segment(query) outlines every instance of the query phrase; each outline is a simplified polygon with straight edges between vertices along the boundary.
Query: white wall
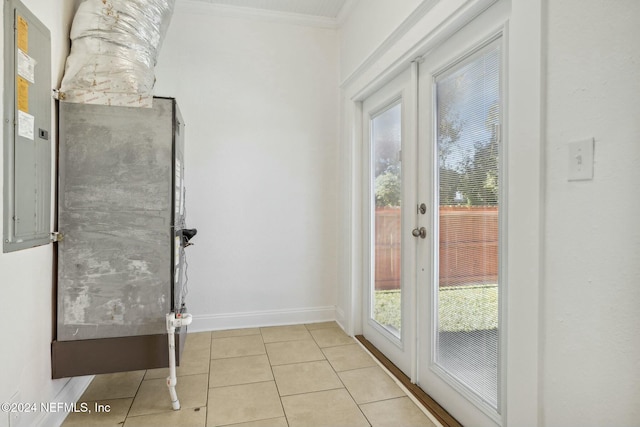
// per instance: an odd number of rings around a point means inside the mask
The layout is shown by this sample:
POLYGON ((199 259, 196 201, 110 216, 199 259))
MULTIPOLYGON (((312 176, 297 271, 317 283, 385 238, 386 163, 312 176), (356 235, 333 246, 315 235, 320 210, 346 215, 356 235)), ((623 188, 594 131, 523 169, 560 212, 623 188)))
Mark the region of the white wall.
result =
POLYGON ((355 5, 340 27, 340 59, 341 81, 345 79, 359 67, 397 28, 421 3, 426 3, 422 0, 360 0, 355 5))
POLYGON ((193 329, 199 330, 335 319, 337 266, 336 191, 337 187, 338 77, 338 42, 336 30, 222 13, 204 3, 178 2, 156 71, 157 79, 156 94, 177 97, 186 125, 187 224, 198 229, 195 245, 187 249, 189 265, 189 309, 195 316, 193 329))
POLYGON ((543 420, 545 426, 637 426, 640 419, 640 226, 638 222, 640 207, 638 184, 640 180, 640 60, 640 3, 635 0, 602 1, 550 0, 548 4, 548 75, 546 129, 546 185, 545 286, 543 295, 544 341, 543 366, 543 420), (568 142, 591 137, 595 138, 595 168, 593 181, 568 182, 568 142))
MULTIPOLYGON (((69 402, 77 398, 70 390, 77 386, 78 381, 60 380, 51 380, 51 363, 50 348, 52 337, 52 246, 49 245, 0 255, 0 286, 2 290, 2 316, 4 320, 2 349, 0 355, 0 402, 6 402, 19 390, 21 402, 45 402, 61 400, 69 402)), ((23 3, 51 30, 52 48, 52 84, 57 87, 60 81, 69 46, 68 37, 69 27, 74 9, 74 1, 65 1, 60 4, 46 0, 23 0, 23 3)), ((42 413, 22 414, 21 426, 49 424, 44 418, 47 414, 42 413)), ((7 413, 0 412, 0 427, 8 425, 7 413)), ((52 116, 52 128, 51 135, 55 135, 55 121, 52 116)), ((3 162, 0 162, 0 181, 3 177, 3 162)), ((4 63, 0 68, 4 71, 4 63)))

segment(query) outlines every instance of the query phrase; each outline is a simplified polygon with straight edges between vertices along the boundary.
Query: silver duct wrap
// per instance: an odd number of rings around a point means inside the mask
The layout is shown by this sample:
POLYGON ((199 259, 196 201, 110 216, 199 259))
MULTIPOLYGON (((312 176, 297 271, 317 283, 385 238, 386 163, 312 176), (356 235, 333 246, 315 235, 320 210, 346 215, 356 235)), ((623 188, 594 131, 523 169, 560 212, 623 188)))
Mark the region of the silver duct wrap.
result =
POLYGON ((71 102, 122 106, 151 107, 152 92, 155 81, 154 69, 162 42, 166 33, 173 11, 175 0, 83 0, 78 9, 74 18, 70 35, 72 44, 59 94, 60 99, 71 102))

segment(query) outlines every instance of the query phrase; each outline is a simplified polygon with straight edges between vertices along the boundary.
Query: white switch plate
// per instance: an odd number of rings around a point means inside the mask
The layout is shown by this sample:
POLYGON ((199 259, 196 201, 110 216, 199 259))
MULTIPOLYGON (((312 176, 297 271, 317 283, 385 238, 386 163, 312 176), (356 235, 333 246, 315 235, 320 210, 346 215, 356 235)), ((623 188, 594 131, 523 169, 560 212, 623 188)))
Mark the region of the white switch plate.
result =
POLYGON ((569 166, 568 181, 589 180, 593 179, 594 151, 594 138, 589 138, 589 139, 571 142, 569 144, 569 166))

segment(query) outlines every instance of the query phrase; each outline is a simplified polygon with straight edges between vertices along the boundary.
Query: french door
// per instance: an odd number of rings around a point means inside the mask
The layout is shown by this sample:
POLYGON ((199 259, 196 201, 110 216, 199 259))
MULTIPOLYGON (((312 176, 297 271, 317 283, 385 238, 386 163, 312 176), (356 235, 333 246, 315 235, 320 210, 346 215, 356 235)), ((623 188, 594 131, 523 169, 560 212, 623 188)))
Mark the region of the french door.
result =
POLYGON ((363 307, 363 334, 408 376, 464 425, 497 426, 502 424, 503 395, 502 306, 506 276, 503 269, 506 176, 504 164, 505 142, 502 137, 505 124, 505 46, 504 23, 508 17, 508 2, 498 2, 412 66, 363 102, 363 133, 367 156, 365 167, 366 256, 363 307))
POLYGON ((366 279, 363 296, 363 335, 405 372, 412 372, 415 313, 415 276, 412 272, 415 268, 415 244, 405 230, 416 220, 411 207, 415 202, 415 166, 416 138, 410 127, 416 114, 415 105, 417 86, 411 82, 417 77, 416 70, 407 69, 370 97, 363 104, 363 133, 366 149, 364 168, 364 201, 363 205, 365 246, 368 250, 363 275, 366 279))
POLYGON ((463 51, 461 39, 450 40, 422 64, 420 72, 420 100, 429 105, 422 110, 419 121, 421 150, 419 185, 420 199, 429 201, 430 213, 419 221, 430 231, 431 238, 417 244, 419 305, 418 324, 424 328, 419 335, 417 383, 465 425, 494 426, 501 422, 501 344, 500 305, 504 277, 501 271, 502 236, 500 224, 503 219, 504 169, 501 164, 504 143, 501 139, 503 120, 503 96, 502 77, 503 37, 496 35, 463 51), (455 51, 464 53, 460 56, 450 56, 455 51))

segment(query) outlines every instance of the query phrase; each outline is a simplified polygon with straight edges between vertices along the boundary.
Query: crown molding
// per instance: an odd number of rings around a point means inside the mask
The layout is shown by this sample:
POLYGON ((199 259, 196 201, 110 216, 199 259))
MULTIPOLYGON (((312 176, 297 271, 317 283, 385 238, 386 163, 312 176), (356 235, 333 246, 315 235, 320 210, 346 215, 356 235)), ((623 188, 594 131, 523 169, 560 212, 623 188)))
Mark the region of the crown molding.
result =
POLYGON ((439 0, 423 0, 420 4, 384 41, 348 76, 341 82, 340 87, 344 88, 359 76, 384 54, 394 44, 399 40, 437 4, 439 0))
POLYGON ((344 5, 343 6, 340 10, 336 18, 337 23, 340 28, 355 7, 359 0, 346 0, 344 5))
MULTIPOLYGON (((420 60, 424 54, 457 31, 488 8, 499 0, 459 0, 457 6, 448 1, 438 0, 423 0, 420 6, 397 27, 395 31, 391 34, 349 75, 340 83, 340 87, 344 89, 353 83, 372 68, 381 58, 389 52, 392 47, 402 39, 437 6, 444 6, 449 9, 447 17, 436 23, 428 25, 420 38, 407 40, 412 45, 407 45, 405 53, 393 61, 378 77, 379 80, 383 75, 388 77, 414 60, 420 60)), ((371 83, 367 88, 363 89, 356 94, 354 99, 361 99, 371 87, 371 83)))
MULTIPOLYGON (((176 11, 199 14, 203 14, 226 17, 250 19, 262 21, 272 22, 331 29, 337 29, 339 25, 339 19, 293 13, 251 8, 216 4, 203 0, 178 0, 175 4, 176 11)), ((355 0, 348 0, 349 3, 355 0)))

